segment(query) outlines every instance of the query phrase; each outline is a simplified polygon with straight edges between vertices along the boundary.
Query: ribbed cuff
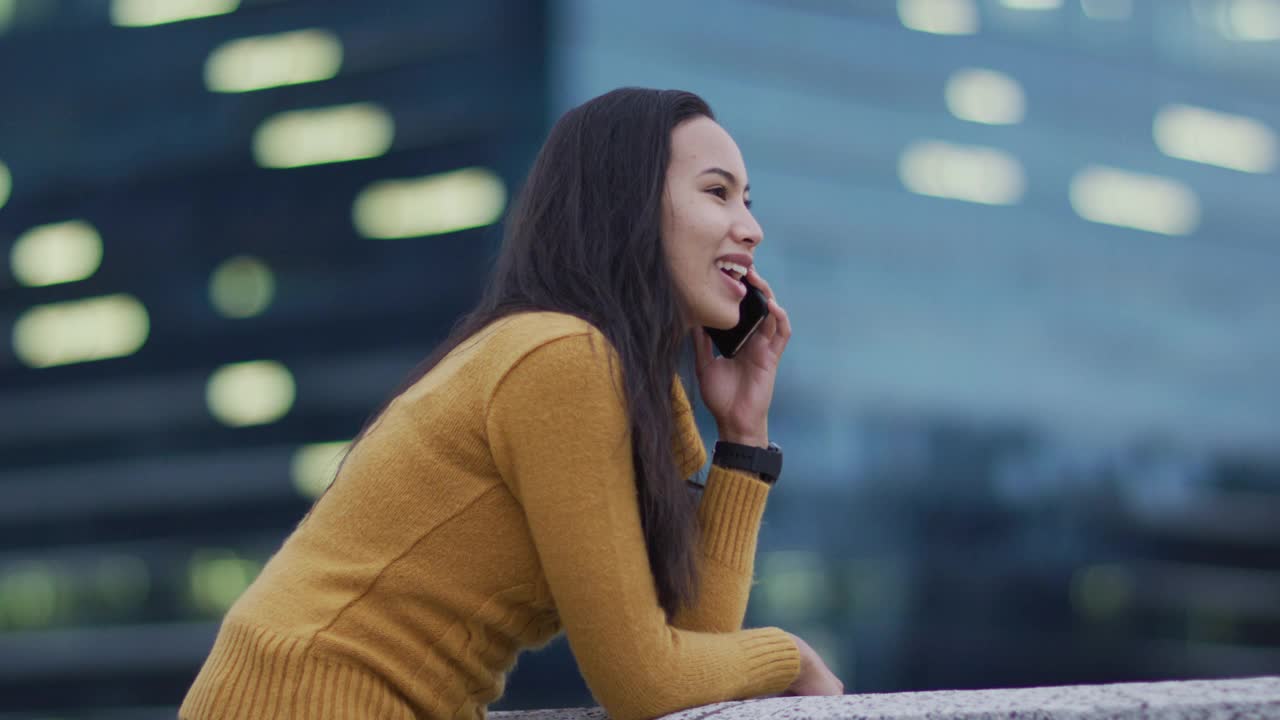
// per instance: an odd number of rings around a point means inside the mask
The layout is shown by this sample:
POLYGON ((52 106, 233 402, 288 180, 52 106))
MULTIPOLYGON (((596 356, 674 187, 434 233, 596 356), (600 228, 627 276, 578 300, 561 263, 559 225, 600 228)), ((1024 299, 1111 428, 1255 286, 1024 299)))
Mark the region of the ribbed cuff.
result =
POLYGON ((733 569, 743 571, 749 569, 753 563, 759 528, 770 486, 750 473, 712 465, 698 511, 702 535, 702 546, 707 556, 733 569))
POLYGON ((787 633, 775 626, 742 631, 741 651, 747 662, 747 685, 751 697, 781 693, 791 686, 799 674, 801 659, 797 645, 787 633))

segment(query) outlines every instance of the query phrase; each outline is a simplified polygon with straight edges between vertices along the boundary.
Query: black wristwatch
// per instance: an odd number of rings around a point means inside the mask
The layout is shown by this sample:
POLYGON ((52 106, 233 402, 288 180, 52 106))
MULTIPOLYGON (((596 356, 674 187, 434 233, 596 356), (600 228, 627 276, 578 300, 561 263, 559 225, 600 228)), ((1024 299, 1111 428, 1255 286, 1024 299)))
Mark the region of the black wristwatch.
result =
POLYGON ((770 442, 767 448, 763 448, 717 440, 715 445, 712 463, 721 467, 736 469, 757 473, 763 481, 770 485, 774 484, 779 476, 782 468, 782 450, 776 443, 770 442))

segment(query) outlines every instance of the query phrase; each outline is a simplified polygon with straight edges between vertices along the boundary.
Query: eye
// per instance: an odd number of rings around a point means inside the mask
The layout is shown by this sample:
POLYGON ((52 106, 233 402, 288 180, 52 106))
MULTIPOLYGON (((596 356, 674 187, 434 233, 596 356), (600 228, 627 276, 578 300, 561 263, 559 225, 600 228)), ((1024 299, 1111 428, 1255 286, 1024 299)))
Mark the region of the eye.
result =
MULTIPOLYGON (((722 200, 727 200, 727 189, 723 186, 715 186, 707 189, 707 191, 715 195, 722 200)), ((753 202, 749 199, 744 199, 744 206, 748 209, 752 208, 753 202)))

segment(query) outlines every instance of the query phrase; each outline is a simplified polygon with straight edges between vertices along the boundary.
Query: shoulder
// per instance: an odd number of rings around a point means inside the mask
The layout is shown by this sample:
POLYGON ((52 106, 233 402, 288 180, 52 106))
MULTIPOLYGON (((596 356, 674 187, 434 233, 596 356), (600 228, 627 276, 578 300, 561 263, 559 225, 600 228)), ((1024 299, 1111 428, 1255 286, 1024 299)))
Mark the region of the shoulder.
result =
POLYGON ((477 334, 476 339, 486 344, 490 352, 499 352, 516 360, 544 346, 553 345, 560 351, 598 346, 602 349, 613 347, 602 331, 587 320, 567 313, 552 311, 527 311, 514 314, 495 321, 477 334))
POLYGON ((527 311, 508 316, 495 321, 476 334, 473 339, 477 348, 502 376, 519 366, 531 369, 535 367, 548 371, 570 371, 580 374, 593 368, 604 368, 617 362, 617 355, 611 343, 600 329, 586 320, 567 313, 551 311, 527 311))
POLYGON ((613 346, 601 330, 580 317, 558 312, 526 312, 497 321, 483 332, 493 333, 481 342, 489 346, 483 350, 495 372, 490 375, 488 407, 502 406, 504 416, 514 415, 526 421, 536 414, 533 408, 546 408, 564 420, 565 414, 579 421, 589 417, 600 419, 600 412, 613 413, 622 405, 623 390, 621 361, 613 346))
POLYGON ((526 311, 513 314, 495 321, 486 330, 494 333, 495 338, 499 338, 508 343, 529 343, 536 344, 565 337, 581 335, 592 335, 603 338, 603 334, 598 328, 583 318, 567 313, 555 311, 526 311))

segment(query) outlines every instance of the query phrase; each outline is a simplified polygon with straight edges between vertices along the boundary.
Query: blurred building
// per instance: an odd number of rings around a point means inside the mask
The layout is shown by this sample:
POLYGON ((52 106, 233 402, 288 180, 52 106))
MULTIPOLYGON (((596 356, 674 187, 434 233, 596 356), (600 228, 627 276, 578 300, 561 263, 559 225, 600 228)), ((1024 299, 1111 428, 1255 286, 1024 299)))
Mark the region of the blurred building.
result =
MULTIPOLYGON (((811 640, 854 692, 1258 675, 1280 666, 1280 243, 1280 0, 766 0, 328 3, 299 0, 0 0, 0 326, 8 334, 0 353, 0 717, 171 718, 226 610, 328 482, 347 438, 474 300, 499 244, 498 221, 553 119, 573 104, 620 85, 676 87, 702 93, 743 149, 765 238, 756 259, 791 315, 795 331, 776 390, 770 429, 788 456, 763 532, 749 623, 781 625, 811 640)), ((499 708, 590 704, 564 641, 522 658, 499 708)), ((698 407, 707 443, 715 426, 698 407)))

